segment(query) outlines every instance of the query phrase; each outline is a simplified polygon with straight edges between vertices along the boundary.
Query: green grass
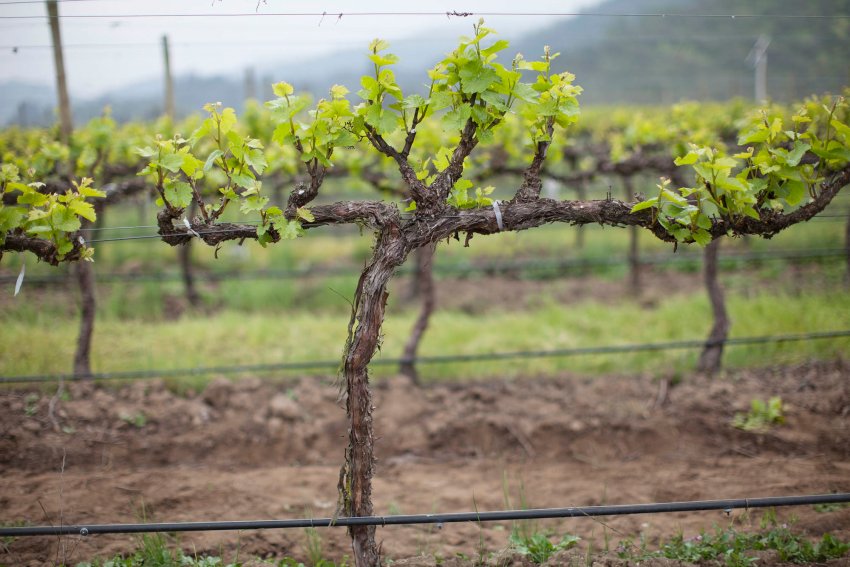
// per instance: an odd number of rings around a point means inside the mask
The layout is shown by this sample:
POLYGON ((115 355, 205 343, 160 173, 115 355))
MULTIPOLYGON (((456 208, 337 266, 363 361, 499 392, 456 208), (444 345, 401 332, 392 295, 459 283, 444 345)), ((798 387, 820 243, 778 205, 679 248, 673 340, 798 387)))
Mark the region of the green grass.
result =
MULTIPOLYGON (((773 552, 780 562, 798 564, 823 563, 846 555, 850 549, 850 544, 828 533, 815 540, 810 539, 796 532, 786 525, 773 522, 753 532, 730 527, 716 528, 714 532, 704 532, 695 537, 687 538, 680 534, 673 537, 657 549, 648 549, 643 542, 639 547, 629 540, 621 541, 616 553, 621 559, 639 563, 661 558, 696 564, 718 564, 730 567, 746 567, 759 564, 758 552, 773 552)), ((200 556, 186 554, 162 534, 145 534, 137 539, 136 549, 129 554, 77 563, 77 567, 240 567, 244 563, 236 556, 230 563, 217 556, 200 556)), ((526 537, 513 533, 510 538, 510 549, 535 564, 543 564, 556 553, 580 545, 580 538, 568 533, 554 544, 545 532, 537 531, 526 537)), ((317 567, 342 567, 350 564, 346 556, 339 562, 325 558, 321 546, 308 531, 305 549, 308 564, 317 567)), ((281 559, 255 560, 248 557, 248 564, 281 567, 304 567, 304 563, 288 556, 281 559)), ((483 564, 487 554, 481 553, 476 561, 463 554, 458 554, 459 558, 468 560, 470 564, 483 564)), ((587 543, 586 559, 588 566, 596 554, 587 543)))
MULTIPOLYGON (((100 283, 93 363, 95 371, 111 371, 339 359, 359 268, 369 255, 372 238, 350 226, 312 231, 306 238, 263 248, 253 243, 225 243, 218 255, 206 246, 193 247, 193 261, 200 270, 223 273, 320 267, 351 269, 350 274, 293 279, 237 279, 199 283, 206 308, 181 314, 183 289, 180 280, 100 283)), ((709 307, 702 291, 686 297, 675 291, 652 310, 628 301, 569 305, 555 304, 560 274, 545 269, 518 277, 550 280, 527 312, 487 304, 487 275, 470 275, 481 283, 482 314, 438 310, 419 354, 434 355, 553 349, 705 338, 710 324, 709 307)), ((758 268, 758 278, 775 280, 787 292, 759 290, 747 273, 728 272, 724 275, 733 319, 732 337, 850 328, 850 298, 840 285, 845 269, 841 261, 820 263, 819 282, 786 282, 788 263, 767 261, 758 268)), ((22 295, 0 299, 0 375, 68 372, 77 329, 77 295, 72 278, 66 286, 39 286, 25 282, 22 295)), ((473 238, 469 248, 454 240, 440 244, 436 263, 446 266, 474 265, 494 261, 558 261, 568 259, 624 257, 629 231, 595 226, 585 227, 585 247, 575 248, 576 227, 553 225, 534 230, 473 238)), ((568 370, 586 373, 641 371, 670 374, 694 368, 695 351, 666 352, 422 366, 423 375, 434 379, 551 374, 568 370)), ((98 246, 96 272, 177 273, 175 250, 155 239, 104 243, 98 246)), ((829 248, 843 246, 844 222, 810 222, 768 240, 726 240, 723 251, 829 248)), ((755 365, 837 355, 847 351, 848 340, 728 348, 727 366, 755 365)), ((379 357, 398 357, 415 316, 415 306, 405 307, 396 282, 384 331, 385 338, 379 357)), ((108 209, 106 226, 149 224, 132 204, 108 209)), ((641 254, 673 255, 671 246, 641 233, 641 254)), ((28 262, 27 276, 67 274, 68 266, 55 268, 28 262)), ((0 275, 17 276, 21 257, 7 257, 0 266, 0 275)), ((593 277, 624 278, 625 266, 589 270, 593 277)), ((676 253, 699 257, 699 248, 683 247, 676 253)), ((375 374, 387 375, 395 369, 376 366, 375 374)), ((698 264, 670 269, 696 271, 698 264)))
POLYGON ((625 551, 620 554, 621 558, 639 561, 660 557, 684 562, 701 564, 705 562, 717 561, 729 567, 745 567, 759 564, 756 552, 763 551, 774 551, 781 562, 801 564, 823 563, 831 559, 844 556, 850 549, 850 545, 827 533, 818 540, 813 542, 795 533, 785 525, 775 526, 757 533, 748 533, 729 528, 717 528, 714 533, 705 532, 693 538, 685 539, 681 534, 673 538, 656 551, 636 553, 625 551))
MULTIPOLYGON (((285 312, 227 310, 209 316, 190 314, 176 321, 153 320, 132 322, 102 317, 96 324, 92 360, 94 371, 163 370, 192 367, 340 359, 348 318, 347 308, 336 312, 315 312, 301 309, 285 312)), ((593 302, 566 305, 543 299, 539 308, 523 311, 490 310, 475 315, 456 311, 436 311, 420 351, 423 356, 559 349, 705 338, 710 326, 710 309, 703 293, 672 296, 651 309, 629 301, 612 304, 593 302)), ((728 298, 729 311, 734 314, 732 336, 757 336, 850 328, 850 294, 838 291, 811 291, 799 296, 763 293, 748 298, 737 294, 728 298)), ((427 365, 420 368, 424 377, 434 379, 551 374, 566 371, 585 373, 650 372, 666 375, 693 369, 697 351, 656 352, 427 365)), ((0 362, 5 375, 67 372, 71 368, 77 320, 36 314, 32 319, 2 316, 0 332, 0 362)), ((781 344, 729 347, 725 359, 727 367, 772 364, 810 358, 831 358, 849 351, 850 338, 781 344)), ((384 324, 384 341, 377 359, 398 357, 416 314, 412 309, 390 313, 384 324)), ((376 375, 389 375, 396 370, 386 365, 373 368, 376 375)))

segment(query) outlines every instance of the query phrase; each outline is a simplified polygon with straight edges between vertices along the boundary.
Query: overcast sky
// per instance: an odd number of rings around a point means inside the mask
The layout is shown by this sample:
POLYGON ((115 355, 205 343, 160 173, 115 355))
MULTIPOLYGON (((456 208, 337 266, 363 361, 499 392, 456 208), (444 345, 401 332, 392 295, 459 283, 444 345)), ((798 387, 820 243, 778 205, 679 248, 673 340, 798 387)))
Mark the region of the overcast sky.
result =
MULTIPOLYGON (((573 12, 599 4, 602 0, 510 0, 465 0, 454 2, 429 2, 417 0, 321 0, 317 1, 259 0, 59 0, 60 16, 97 16, 60 18, 69 88, 75 98, 90 98, 113 88, 161 75, 161 36, 170 36, 172 65, 175 74, 193 73, 203 75, 240 74, 249 65, 261 72, 288 60, 299 60, 340 50, 364 50, 372 38, 379 37, 392 41, 402 38, 469 34, 474 18, 448 17, 444 15, 398 16, 272 16, 276 13, 429 12, 573 12), (211 17, 177 17, 173 14, 220 15, 211 17), (222 17, 226 14, 257 14, 267 15, 222 17), (125 17, 132 14, 159 15, 148 17, 125 17)), ((54 71, 45 2, 38 0, 0 0, 0 79, 52 84, 54 71), (31 19, 10 19, 9 16, 37 16, 31 19)), ((488 16, 487 25, 510 37, 552 23, 554 16, 488 16)))

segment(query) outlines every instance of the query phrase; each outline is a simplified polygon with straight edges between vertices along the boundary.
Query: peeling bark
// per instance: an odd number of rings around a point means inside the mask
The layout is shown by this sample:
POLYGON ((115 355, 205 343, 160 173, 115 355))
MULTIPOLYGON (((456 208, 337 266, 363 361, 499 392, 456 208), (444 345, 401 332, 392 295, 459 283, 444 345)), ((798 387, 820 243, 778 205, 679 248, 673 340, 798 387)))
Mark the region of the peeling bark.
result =
POLYGON ((420 312, 403 351, 400 372, 412 379, 416 385, 421 385, 418 378, 418 374, 415 365, 415 360, 419 346, 427 328, 436 303, 433 275, 433 260, 435 252, 436 244, 430 243, 416 250, 417 264, 417 272, 414 279, 419 282, 419 289, 422 300, 420 312))
MULTIPOLYGON (((343 364, 346 409, 349 420, 348 445, 339 481, 340 511, 348 517, 373 515, 371 493, 375 459, 373 450, 374 446, 372 393, 369 386, 368 365, 377 349, 388 296, 387 286, 394 272, 404 261, 410 250, 404 243, 397 224, 391 224, 380 233, 372 258, 361 275, 355 294, 343 364)), ((352 539, 352 550, 356 565, 360 567, 380 566, 380 551, 375 541, 376 526, 351 526, 348 531, 352 539)))
MULTIPOLYGON (((577 200, 584 201, 587 197, 587 187, 589 183, 587 179, 582 179, 577 186, 577 200)), ((585 232, 583 226, 578 226, 576 229, 576 247, 579 251, 584 248, 585 238, 585 232)))
POLYGON ((720 244, 720 240, 714 240, 704 249, 704 278, 713 313, 713 326, 699 360, 697 370, 712 376, 721 368, 724 345, 727 338, 730 324, 725 304, 724 293, 718 279, 718 256, 720 244))

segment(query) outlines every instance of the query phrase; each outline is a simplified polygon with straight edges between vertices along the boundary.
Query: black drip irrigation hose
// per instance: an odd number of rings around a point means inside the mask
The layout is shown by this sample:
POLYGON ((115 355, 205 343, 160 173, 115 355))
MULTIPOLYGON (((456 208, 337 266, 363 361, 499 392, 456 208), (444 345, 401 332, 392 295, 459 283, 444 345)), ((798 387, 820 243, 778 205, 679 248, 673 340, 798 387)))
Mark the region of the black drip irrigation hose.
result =
MULTIPOLYGON (((404 363, 425 364, 466 363, 483 361, 515 359, 551 358, 585 355, 611 354, 691 349, 721 345, 730 346, 823 340, 850 337, 850 329, 799 334, 732 338, 721 341, 689 340, 653 343, 532 351, 520 351, 456 355, 422 356, 411 359, 395 358, 382 358, 371 361, 370 366, 392 366, 404 363)), ((0 384, 18 384, 83 380, 135 380, 184 376, 197 376, 213 374, 232 374, 252 372, 337 369, 340 361, 306 361, 299 362, 188 368, 169 370, 148 370, 96 373, 84 376, 71 374, 0 376, 0 384)))
POLYGON ((850 493, 696 501, 643 504, 578 507, 436 514, 401 515, 255 521, 225 521, 125 524, 103 524, 50 526, 0 527, 0 536, 7 537, 65 535, 79 535, 175 532, 314 528, 321 527, 376 526, 506 521, 539 519, 568 518, 722 510, 728 513, 735 509, 744 509, 825 504, 850 502, 850 493))
MULTIPOLYGON (((502 272, 568 271, 604 267, 625 266, 630 260, 620 257, 591 257, 549 261, 507 261, 482 264, 435 264, 433 271, 438 275, 492 274, 502 272)), ((303 269, 261 270, 245 272, 196 272, 194 277, 200 280, 215 282, 233 280, 291 279, 325 276, 353 276, 360 273, 349 267, 316 267, 303 269)), ((812 261, 847 257, 847 251, 843 249, 816 249, 803 251, 765 252, 720 255, 719 261, 722 266, 743 262, 786 261, 812 261)), ((101 283, 132 282, 160 282, 181 280, 184 275, 174 272, 148 273, 112 273, 96 274, 96 282, 101 283)), ((639 264, 660 266, 673 265, 687 266, 702 264, 702 255, 680 255, 675 256, 663 255, 649 255, 639 258, 639 264)), ((69 282, 70 275, 29 276, 26 281, 31 284, 61 284, 69 282)), ((0 284, 15 282, 18 275, 0 276, 0 284)), ((410 275, 416 271, 411 267, 403 267, 397 270, 398 275, 410 275)))

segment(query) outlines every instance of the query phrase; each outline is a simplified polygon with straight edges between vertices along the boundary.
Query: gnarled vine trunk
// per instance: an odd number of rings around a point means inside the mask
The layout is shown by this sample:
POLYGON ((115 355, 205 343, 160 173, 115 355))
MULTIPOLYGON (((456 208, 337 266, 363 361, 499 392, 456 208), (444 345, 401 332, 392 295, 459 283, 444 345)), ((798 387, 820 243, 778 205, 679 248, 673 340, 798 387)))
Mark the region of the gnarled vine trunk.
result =
POLYGON ((727 338, 730 324, 725 304, 724 293, 718 279, 718 260, 720 240, 716 239, 706 246, 704 252, 704 280, 712 308, 713 318, 713 325, 706 344, 700 356, 697 371, 711 375, 717 372, 721 367, 724 344, 727 338))
POLYGON ((422 301, 420 311, 403 350, 400 372, 412 379, 415 384, 420 385, 416 368, 415 360, 419 346, 427 328, 436 303, 433 274, 433 262, 436 246, 434 242, 418 248, 415 252, 417 263, 417 268, 414 277, 418 282, 418 289, 422 301))
MULTIPOLYGON (((378 346, 388 296, 387 285, 394 272, 404 261, 410 250, 405 245, 397 225, 389 224, 381 230, 370 262, 361 274, 355 294, 343 364, 343 374, 347 414, 349 419, 348 446, 345 453, 345 462, 340 472, 339 487, 340 496, 339 511, 347 517, 372 516, 371 490, 374 471, 374 445, 372 396, 369 385, 368 366, 378 346)), ((359 567, 376 567, 380 565, 380 551, 375 541, 375 526, 351 526, 349 530, 355 564, 359 567)))

